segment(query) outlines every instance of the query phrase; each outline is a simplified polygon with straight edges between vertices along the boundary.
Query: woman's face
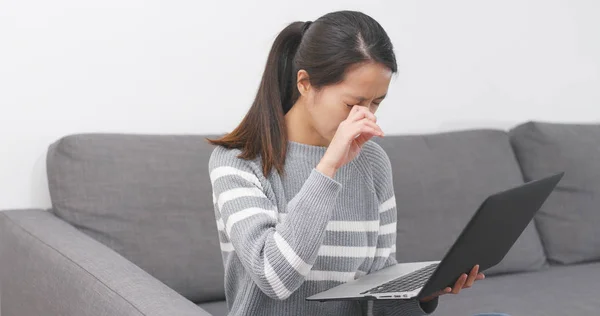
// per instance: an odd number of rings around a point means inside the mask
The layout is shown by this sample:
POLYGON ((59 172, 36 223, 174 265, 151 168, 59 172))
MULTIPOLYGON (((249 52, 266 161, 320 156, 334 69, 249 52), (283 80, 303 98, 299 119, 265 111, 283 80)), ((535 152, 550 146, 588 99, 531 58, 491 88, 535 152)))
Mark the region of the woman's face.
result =
MULTIPOLYGON (((355 65, 351 67, 347 70, 343 81, 337 84, 324 87, 318 90, 314 89, 314 87, 304 86, 305 90, 302 94, 306 99, 306 108, 312 123, 312 127, 324 140, 331 141, 340 123, 347 118, 350 111, 354 105, 366 106, 372 113, 376 112, 380 104, 386 96, 393 72, 385 66, 379 63, 368 62, 355 65)), ((303 75, 307 75, 305 71, 303 75)))

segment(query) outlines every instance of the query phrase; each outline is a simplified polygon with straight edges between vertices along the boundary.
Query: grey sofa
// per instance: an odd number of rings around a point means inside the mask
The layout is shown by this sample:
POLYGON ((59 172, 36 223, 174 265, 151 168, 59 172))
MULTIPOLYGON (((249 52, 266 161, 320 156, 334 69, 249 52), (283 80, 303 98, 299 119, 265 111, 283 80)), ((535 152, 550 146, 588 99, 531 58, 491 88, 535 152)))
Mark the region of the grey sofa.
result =
MULTIPOLYGON (((64 137, 50 146, 47 158, 47 170, 53 209, 7 210, 0 213, 0 278, 2 316, 58 315, 67 316, 106 315, 227 315, 223 289, 223 268, 206 164, 212 148, 199 136, 81 134, 64 137)), ((558 187, 501 263, 487 272, 488 278, 457 296, 444 296, 435 315, 462 316, 482 312, 505 312, 514 315, 600 315, 600 125, 575 125, 528 122, 509 131, 475 130, 423 135, 388 136, 378 140, 392 160, 398 212, 397 258, 400 262, 440 259, 484 198, 489 194, 558 171, 567 172, 558 187)))

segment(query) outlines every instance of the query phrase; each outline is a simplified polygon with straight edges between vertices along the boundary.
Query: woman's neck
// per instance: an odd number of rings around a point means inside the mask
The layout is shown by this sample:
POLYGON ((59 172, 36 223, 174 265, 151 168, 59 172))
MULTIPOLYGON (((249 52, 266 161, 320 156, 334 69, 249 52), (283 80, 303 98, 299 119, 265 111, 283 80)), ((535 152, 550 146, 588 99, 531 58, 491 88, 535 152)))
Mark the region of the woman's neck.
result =
POLYGON ((307 112, 304 104, 298 101, 292 107, 284 116, 288 140, 299 143, 316 146, 329 146, 329 141, 321 136, 314 128, 312 125, 312 120, 308 112, 307 112))

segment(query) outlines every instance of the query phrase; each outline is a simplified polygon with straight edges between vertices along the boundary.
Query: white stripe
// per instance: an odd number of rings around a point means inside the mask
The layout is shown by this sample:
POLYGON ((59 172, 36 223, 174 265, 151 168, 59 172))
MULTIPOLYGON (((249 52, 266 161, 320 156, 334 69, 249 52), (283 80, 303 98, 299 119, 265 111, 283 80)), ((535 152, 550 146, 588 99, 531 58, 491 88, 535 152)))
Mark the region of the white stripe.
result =
POLYGON ((260 189, 253 187, 252 188, 248 187, 248 188, 243 187, 241 188, 237 188, 226 191, 221 193, 218 197, 218 209, 221 210, 224 204, 235 199, 245 197, 262 197, 266 199, 266 197, 260 189))
POLYGON ((299 273, 304 276, 306 276, 312 267, 312 265, 307 264, 304 260, 297 255, 292 248, 282 236, 277 231, 272 235, 278 248, 289 264, 299 273))
POLYGON ((379 235, 382 235, 396 233, 397 231, 397 223, 395 222, 392 223, 380 226, 379 231, 379 235))
POLYGON ((218 167, 214 169, 210 174, 210 178, 213 185, 217 179, 225 176, 232 175, 238 176, 252 183, 262 190, 262 186, 256 175, 248 172, 243 171, 233 167, 227 166, 221 166, 223 167, 218 167))
POLYGON ((272 288, 276 295, 280 299, 285 299, 291 295, 291 293, 286 287, 278 276, 273 268, 269 262, 267 257, 265 254, 264 259, 264 269, 265 277, 272 288))
MULTIPOLYGON (((350 232, 378 232, 379 228, 380 220, 376 220, 374 221, 329 221, 329 222, 326 228, 327 231, 350 232)), ((286 213, 279 213, 279 220, 283 221, 287 218, 288 214, 286 213)))
POLYGON ((217 222, 217 229, 220 231, 225 232, 225 226, 222 218, 218 218, 216 222, 217 222))
POLYGON ((328 281, 347 282, 355 279, 355 272, 349 272, 331 271, 311 270, 307 276, 305 280, 310 281, 328 281))
POLYGON ((396 205, 395 196, 393 196, 387 200, 380 205, 379 208, 379 213, 382 213, 392 209, 396 207, 396 205))
POLYGON ((376 251, 376 247, 367 247, 359 246, 361 247, 346 246, 342 246, 322 245, 319 250, 318 255, 321 256, 346 257, 353 258, 358 258, 373 257, 376 251))
POLYGON ((352 232, 377 232, 379 229, 379 219, 374 221, 329 221, 326 230, 329 231, 352 232))
POLYGON ((367 310, 368 310, 367 312, 367 316, 373 316, 373 308, 374 300, 368 300, 367 303, 367 307, 368 305, 367 310))
POLYGON ((288 214, 286 213, 278 213, 280 223, 281 222, 282 222, 286 219, 288 214))
POLYGON ((375 255, 375 257, 382 257, 386 258, 390 256, 391 250, 391 248, 377 248, 375 255))
POLYGON ((233 244, 228 242, 226 243, 221 242, 220 245, 222 251, 225 252, 230 252, 234 251, 233 244))
POLYGON ((369 250, 371 251, 368 253, 368 257, 371 258, 373 258, 375 255, 376 251, 376 247, 371 247, 369 250))
POLYGON ((217 199, 213 190, 212 195, 213 205, 217 203, 217 199))
POLYGON ((263 214, 267 215, 277 220, 277 215, 276 211, 262 209, 260 208, 249 208, 235 213, 229 216, 225 225, 227 236, 231 236, 231 231, 234 225, 239 222, 243 220, 252 216, 263 214))

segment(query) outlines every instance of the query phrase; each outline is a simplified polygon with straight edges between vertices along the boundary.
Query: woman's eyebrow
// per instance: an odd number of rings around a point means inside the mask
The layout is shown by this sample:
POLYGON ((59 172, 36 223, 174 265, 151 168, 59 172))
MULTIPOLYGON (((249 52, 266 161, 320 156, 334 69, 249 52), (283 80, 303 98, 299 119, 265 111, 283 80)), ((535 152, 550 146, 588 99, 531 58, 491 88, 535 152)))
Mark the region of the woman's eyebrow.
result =
MULTIPOLYGON (((355 96, 347 94, 346 96, 361 101, 361 102, 367 99, 366 97, 359 96, 355 96)), ((387 93, 379 97, 375 98, 375 100, 377 100, 382 99, 386 97, 387 93)))

